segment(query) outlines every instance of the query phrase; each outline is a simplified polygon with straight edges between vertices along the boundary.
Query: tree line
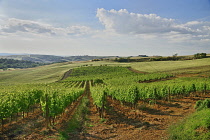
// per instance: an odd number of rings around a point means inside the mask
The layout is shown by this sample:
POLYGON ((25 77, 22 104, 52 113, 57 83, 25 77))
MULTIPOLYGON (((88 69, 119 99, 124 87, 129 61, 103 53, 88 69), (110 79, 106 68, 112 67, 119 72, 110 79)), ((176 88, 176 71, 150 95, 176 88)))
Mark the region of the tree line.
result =
POLYGON ((30 61, 22 60, 6 59, 2 58, 0 60, 0 69, 7 70, 5 69, 12 68, 22 68, 20 69, 25 68, 30 68, 44 65, 46 64, 42 63, 34 62, 30 61))
POLYGON ((115 58, 114 61, 119 62, 136 62, 151 61, 171 61, 184 60, 188 60, 199 59, 206 58, 207 56, 207 54, 205 53, 197 53, 192 56, 178 56, 178 54, 172 55, 174 56, 162 57, 163 56, 148 58, 132 59, 130 58, 132 57, 122 58, 115 58))

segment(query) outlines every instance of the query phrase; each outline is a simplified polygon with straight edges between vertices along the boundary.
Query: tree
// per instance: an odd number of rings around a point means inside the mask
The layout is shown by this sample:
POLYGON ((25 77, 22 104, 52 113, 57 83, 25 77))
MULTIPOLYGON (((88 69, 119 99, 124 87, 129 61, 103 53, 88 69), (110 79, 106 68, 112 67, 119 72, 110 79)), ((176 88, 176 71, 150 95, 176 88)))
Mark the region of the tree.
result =
POLYGON ((194 58, 197 59, 206 58, 206 53, 196 53, 198 54, 194 54, 194 58))

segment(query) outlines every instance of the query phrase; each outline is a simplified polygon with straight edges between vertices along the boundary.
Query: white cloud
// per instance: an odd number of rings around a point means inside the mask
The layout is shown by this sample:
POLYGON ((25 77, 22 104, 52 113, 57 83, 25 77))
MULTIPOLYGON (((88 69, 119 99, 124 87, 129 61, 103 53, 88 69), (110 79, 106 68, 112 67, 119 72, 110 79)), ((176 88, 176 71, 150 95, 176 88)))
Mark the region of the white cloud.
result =
POLYGON ((126 9, 118 10, 120 11, 113 10, 97 9, 97 16, 99 20, 105 27, 105 29, 98 30, 85 26, 77 25, 66 27, 60 27, 49 24, 45 24, 46 20, 33 21, 31 20, 22 20, 15 18, 9 18, 4 16, 0 16, 0 52, 39 53, 43 54, 68 55, 80 54, 99 55, 136 55, 140 54, 155 55, 168 55, 177 53, 180 54, 191 54, 202 51, 205 52, 210 52, 208 47, 210 43, 210 22, 194 21, 180 24, 174 19, 163 18, 155 14, 145 15, 147 14, 129 13, 126 9))
POLYGON ((194 21, 189 22, 182 24, 176 23, 176 19, 169 19, 161 17, 155 14, 151 14, 147 15, 146 14, 130 13, 125 9, 122 9, 118 11, 114 10, 106 10, 102 8, 97 10, 97 16, 99 20, 105 27, 104 31, 100 30, 96 30, 86 26, 78 26, 78 25, 66 27, 55 27, 49 24, 45 24, 41 22, 37 22, 29 20, 23 20, 12 18, 8 18, 0 16, 0 35, 10 35, 24 37, 24 36, 29 37, 44 37, 42 36, 51 37, 85 37, 90 36, 95 37, 100 36, 102 37, 107 34, 117 36, 117 34, 132 35, 136 35, 132 37, 137 37, 150 40, 149 39, 157 37, 161 37, 166 38, 170 40, 183 41, 187 39, 200 40, 205 40, 210 38, 210 22, 194 21))
POLYGON ((72 26, 65 28, 60 28, 54 27, 51 25, 33 21, 27 20, 23 20, 12 18, 5 20, 0 20, 0 34, 6 34, 20 36, 26 36, 30 35, 35 36, 46 36, 50 37, 54 36, 59 37, 78 36, 90 35, 95 31, 89 27, 85 26, 72 26))
POLYGON ((165 33, 176 32, 180 34, 204 35, 209 35, 210 33, 210 22, 201 22, 195 21, 189 22, 185 24, 179 24, 175 22, 177 21, 173 19, 169 19, 161 17, 155 14, 151 14, 147 15, 148 14, 129 13, 126 9, 122 9, 118 11, 114 10, 106 10, 102 8, 97 10, 97 18, 98 16, 100 22, 105 26, 106 30, 109 30, 114 31, 121 34, 161 34, 165 33))
POLYGON ((120 11, 112 10, 108 11, 102 8, 97 10, 97 16, 102 24, 104 24, 106 29, 110 30, 114 30, 119 33, 130 33, 139 34, 150 33, 169 32, 174 25, 175 24, 173 19, 160 18, 162 17, 155 15, 157 14, 141 15, 143 14, 129 13, 126 9, 118 10, 120 11))
POLYGON ((12 18, 13 19, 8 19, 5 24, 1 26, 1 31, 7 33, 25 32, 37 33, 44 34, 44 33, 53 34, 52 27, 32 21, 25 20, 21 20, 12 18))
POLYGON ((66 29, 67 30, 67 34, 70 35, 78 35, 76 36, 80 35, 84 35, 91 34, 94 32, 93 29, 89 28, 91 27, 83 26, 71 26, 66 29))

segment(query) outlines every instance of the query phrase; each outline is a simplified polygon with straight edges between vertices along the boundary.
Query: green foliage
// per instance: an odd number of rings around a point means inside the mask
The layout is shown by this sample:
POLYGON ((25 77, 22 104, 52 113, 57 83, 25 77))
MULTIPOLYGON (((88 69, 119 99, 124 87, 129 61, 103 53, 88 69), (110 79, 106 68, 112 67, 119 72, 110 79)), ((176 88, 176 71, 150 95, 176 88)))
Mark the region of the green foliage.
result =
POLYGON ((95 105, 100 108, 102 108, 105 98, 105 92, 106 94, 105 89, 104 87, 96 86, 97 87, 92 87, 91 90, 91 95, 94 101, 94 105, 95 105))
POLYGON ((132 60, 131 61, 130 57, 126 57, 128 58, 116 58, 115 61, 118 62, 129 62, 134 61, 134 59, 132 60))
POLYGON ((210 109, 203 109, 203 110, 196 112, 184 120, 177 124, 170 127, 169 131, 170 133, 170 140, 206 140, 210 139, 210 109))
POLYGON ((198 54, 194 54, 194 58, 197 59, 206 58, 206 53, 196 53, 198 54))
POLYGON ((0 94, 0 119, 3 119, 9 117, 15 113, 22 112, 22 111, 26 112, 30 111, 30 107, 36 103, 39 103, 39 99, 40 99, 42 93, 44 93, 40 90, 36 89, 29 89, 25 91, 17 91, 5 92, 0 94))
POLYGON ((103 80, 101 79, 95 79, 94 82, 94 84, 103 84, 103 80))
MULTIPOLYGON (((30 82, 53 82, 59 79, 63 73, 71 68, 74 68, 69 78, 63 81, 49 84, 33 84, 5 85, 0 87, 0 118, 5 118, 10 116, 11 114, 22 111, 28 111, 28 109, 36 103, 40 103, 45 114, 45 117, 48 111, 50 117, 54 117, 63 112, 66 106, 76 100, 84 91, 84 83, 87 81, 92 81, 101 84, 96 84, 91 87, 91 95, 96 106, 103 109, 106 98, 106 94, 117 100, 135 105, 138 100, 147 101, 151 103, 155 103, 157 99, 165 99, 170 96, 174 97, 179 97, 188 96, 198 91, 205 93, 206 91, 210 90, 210 79, 201 77, 185 78, 179 78, 166 81, 152 82, 153 81, 173 77, 173 74, 161 72, 164 71, 176 69, 180 69, 189 68, 193 66, 204 66, 208 64, 210 59, 207 58, 202 60, 187 61, 163 62, 149 62, 125 64, 121 63, 110 63, 108 67, 106 62, 95 62, 76 64, 69 63, 55 64, 41 67, 31 70, 28 69, 20 71, 9 72, 9 71, 0 73, 0 82, 13 83, 10 81, 16 81, 21 80, 27 83, 30 82), (145 74, 132 72, 125 67, 119 67, 119 65, 126 66, 130 65, 135 68, 149 72, 155 72, 145 74), (81 65, 85 65, 85 67, 81 67, 81 65), (147 82, 151 82, 153 83, 145 83, 147 82)), ((200 120, 201 124, 197 124, 194 130, 193 137, 197 137, 200 129, 208 130, 209 126, 207 122, 209 122, 208 118, 203 118, 204 121, 200 120)), ((202 69, 189 69, 190 71, 197 72, 210 70, 208 66, 207 68, 202 67, 202 69)), ((203 104, 208 106, 206 102, 198 102, 197 105, 200 108, 203 104)), ((175 134, 173 134, 172 138, 182 139, 175 134)), ((208 138, 208 134, 203 137, 198 137, 202 139, 208 138)), ((187 127, 186 126, 187 133, 190 126, 192 123, 187 127)), ((183 134, 183 138, 188 134, 183 134)), ((198 109, 202 111, 206 109, 198 109)), ((62 137, 66 137, 64 133, 62 137)), ((192 129, 188 131, 191 133, 192 129)), ((183 129, 179 130, 183 132, 183 129)))
POLYGON ((1 88, 0 91, 0 119, 9 117, 15 113, 22 112, 20 111, 28 112, 33 105, 38 104, 36 103, 41 104, 41 107, 44 113, 44 117, 48 113, 49 118, 50 117, 54 117, 62 113, 67 106, 68 105, 75 101, 80 95, 84 93, 84 89, 82 88, 76 88, 68 87, 63 83, 52 83, 47 85, 45 84, 32 84, 13 86, 5 86, 5 88, 1 88))
POLYGON ((77 100, 79 96, 80 96, 84 93, 84 89, 74 88, 69 88, 59 87, 62 89, 56 89, 57 85, 60 85, 58 84, 56 85, 47 86, 43 95, 41 96, 40 101, 43 112, 45 117, 54 117, 64 112, 65 108, 70 104, 77 100))
POLYGON ((0 69, 5 69, 5 70, 9 68, 30 68, 40 66, 45 65, 44 63, 40 63, 29 61, 22 60, 6 59, 2 59, 1 57, 0 62, 0 69))
POLYGON ((171 73, 179 73, 186 72, 184 73, 191 72, 199 72, 207 70, 209 70, 209 67, 205 67, 203 66, 208 66, 210 62, 210 58, 207 58, 203 59, 190 60, 182 61, 172 61, 174 62, 168 61, 155 61, 147 62, 135 63, 131 63, 131 67, 134 69, 141 71, 148 72, 160 72, 158 73, 168 71, 171 73))
POLYGON ((60 140, 68 140, 69 138, 69 133, 75 133, 73 132, 77 131, 77 129, 82 127, 83 123, 86 119, 86 115, 88 114, 88 107, 89 101, 87 97, 85 96, 81 101, 81 103, 74 114, 72 118, 68 123, 68 128, 65 129, 67 130, 60 132, 59 139, 60 140))
POLYGON ((82 67, 73 69, 73 72, 69 75, 71 76, 64 81, 83 81, 92 80, 97 81, 98 79, 103 80, 103 84, 105 79, 108 79, 116 77, 122 77, 126 75, 137 75, 137 74, 130 71, 125 67, 103 66, 91 66, 87 67, 82 67))
POLYGON ((12 59, 24 60, 29 61, 43 63, 56 63, 61 62, 78 61, 86 61, 94 59, 100 59, 105 58, 107 57, 99 56, 90 56, 86 55, 82 56, 63 56, 47 55, 41 55, 31 54, 29 55, 15 55, 3 56, 3 58, 12 59))
POLYGON ((126 102, 134 104, 139 100, 149 101, 150 100, 165 99, 169 97, 169 96, 180 97, 188 96, 195 93, 197 91, 205 92, 205 91, 210 89, 210 79, 195 78, 197 79, 190 78, 180 79, 176 79, 168 81, 155 82, 151 83, 144 83, 144 82, 169 78, 174 76, 172 74, 162 73, 156 73, 142 74, 131 72, 127 68, 123 67, 99 66, 92 66, 88 67, 83 67, 74 69, 70 77, 66 81, 72 82, 70 81, 92 80, 98 83, 102 84, 91 88, 91 92, 94 100, 94 104, 98 106, 98 107, 102 107, 103 102, 104 102, 103 98, 104 92, 116 99, 120 101, 126 102))
POLYGON ((204 100, 200 100, 196 102, 195 109, 197 109, 197 111, 201 111, 199 110, 210 108, 210 99, 206 99, 204 100))

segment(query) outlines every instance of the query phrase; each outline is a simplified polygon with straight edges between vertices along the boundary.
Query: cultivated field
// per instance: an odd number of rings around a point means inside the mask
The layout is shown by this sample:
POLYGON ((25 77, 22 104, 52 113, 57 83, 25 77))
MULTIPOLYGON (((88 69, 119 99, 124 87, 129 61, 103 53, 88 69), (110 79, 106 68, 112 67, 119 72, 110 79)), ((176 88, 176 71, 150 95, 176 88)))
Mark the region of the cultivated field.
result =
MULTIPOLYGON (((193 113, 200 114, 194 107, 197 101, 210 98, 210 58, 180 61, 162 61, 122 63, 104 61, 92 62, 73 62, 57 63, 40 67, 27 69, 21 69, 9 71, 0 71, 0 106, 1 132, 0 139, 73 139, 77 140, 82 139, 97 140, 104 139, 123 140, 128 139, 137 140, 151 139, 149 140, 174 139, 178 139, 177 134, 183 132, 182 139, 201 139, 210 138, 209 123, 205 123, 199 124, 188 133, 192 134, 187 136, 182 129, 178 129, 182 124, 178 126, 170 126, 173 124, 178 124, 178 122, 193 113), (172 133, 175 129, 177 133, 172 133)), ((202 110, 202 119, 208 122, 210 119, 206 114, 210 111, 202 110)))

